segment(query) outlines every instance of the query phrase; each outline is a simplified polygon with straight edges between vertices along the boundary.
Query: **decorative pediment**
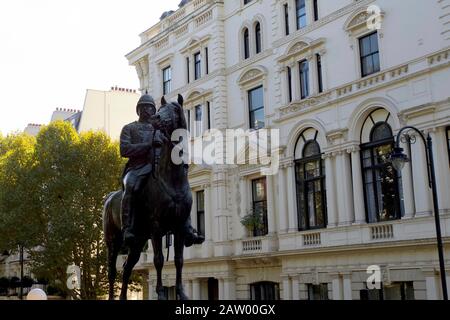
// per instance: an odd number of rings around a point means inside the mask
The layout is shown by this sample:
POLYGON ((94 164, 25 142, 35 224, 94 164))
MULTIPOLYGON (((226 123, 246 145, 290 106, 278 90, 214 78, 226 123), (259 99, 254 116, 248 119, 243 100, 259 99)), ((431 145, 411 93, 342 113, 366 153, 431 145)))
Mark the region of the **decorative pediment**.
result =
MULTIPOLYGON (((359 33, 357 32, 368 30, 368 25, 367 23, 371 17, 374 13, 370 12, 367 7, 365 7, 356 11, 351 15, 349 17, 344 24, 344 30, 351 34, 354 33, 359 33)), ((380 18, 383 19, 384 15, 384 11, 380 11, 380 18)))
POLYGON ((258 81, 262 80, 265 76, 267 72, 264 67, 260 66, 256 67, 254 67, 250 69, 243 72, 238 81, 239 85, 243 86, 251 82, 258 81))
POLYGON ((288 47, 284 55, 280 57, 279 62, 283 63, 293 58, 297 60, 302 57, 306 57, 313 54, 316 51, 320 51, 324 50, 325 38, 320 38, 316 40, 304 39, 297 41, 288 47))
POLYGON ((199 101, 199 100, 203 100, 207 98, 208 96, 212 95, 213 91, 211 90, 206 90, 208 91, 196 89, 187 93, 185 103, 186 107, 190 106, 189 105, 199 101))
POLYGON ((310 46, 309 45, 309 44, 303 41, 300 41, 298 42, 289 48, 288 53, 288 54, 292 54, 303 51, 305 49, 310 46))
POLYGON ((185 47, 184 47, 179 51, 183 54, 187 54, 185 53, 191 52, 200 48, 206 43, 210 40, 210 35, 208 35, 200 39, 200 38, 195 37, 190 39, 185 47))

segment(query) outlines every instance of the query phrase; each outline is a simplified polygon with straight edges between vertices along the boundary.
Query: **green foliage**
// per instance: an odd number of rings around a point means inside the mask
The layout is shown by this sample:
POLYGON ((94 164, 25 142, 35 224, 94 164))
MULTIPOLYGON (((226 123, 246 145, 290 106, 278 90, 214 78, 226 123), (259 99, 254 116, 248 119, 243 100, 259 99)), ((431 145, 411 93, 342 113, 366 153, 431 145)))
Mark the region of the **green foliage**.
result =
POLYGON ((103 242, 101 213, 103 208, 104 199, 108 193, 120 187, 120 177, 124 163, 120 156, 118 144, 113 142, 103 133, 90 132, 79 135, 69 123, 60 121, 54 123, 42 129, 36 139, 23 135, 10 136, 0 139, 0 247, 12 251, 21 243, 27 248, 34 248, 30 252, 33 273, 40 278, 47 279, 49 283, 56 291, 82 299, 95 299, 104 294, 107 287, 106 256, 106 248, 103 242), (74 264, 81 268, 81 292, 70 292, 66 287, 67 267, 74 264))
POLYGON ((246 215, 240 220, 241 224, 246 227, 249 232, 253 232, 254 229, 258 230, 263 228, 264 226, 264 222, 262 217, 260 214, 256 214, 252 212, 251 212, 246 215))

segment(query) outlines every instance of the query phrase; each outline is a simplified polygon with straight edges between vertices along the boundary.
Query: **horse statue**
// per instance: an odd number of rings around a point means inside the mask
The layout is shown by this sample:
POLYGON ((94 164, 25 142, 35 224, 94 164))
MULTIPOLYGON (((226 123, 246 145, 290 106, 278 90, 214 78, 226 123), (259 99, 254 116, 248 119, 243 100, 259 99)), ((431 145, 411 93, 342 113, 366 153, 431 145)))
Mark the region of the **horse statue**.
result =
MULTIPOLYGON (((133 268, 139 260, 142 251, 147 241, 151 238, 154 255, 154 265, 157 272, 157 279, 156 292, 159 300, 166 300, 162 280, 162 272, 164 261, 162 242, 163 235, 174 234, 174 260, 176 268, 176 292, 178 300, 187 300, 182 283, 182 274, 185 237, 183 227, 190 214, 192 203, 192 195, 188 181, 187 166, 182 163, 176 165, 172 160, 171 155, 175 148, 180 148, 179 154, 183 154, 180 147, 181 140, 172 143, 171 138, 173 132, 178 129, 187 129, 183 108, 183 97, 179 94, 177 102, 167 103, 164 96, 161 101, 161 106, 155 116, 160 120, 161 128, 159 128, 167 139, 166 143, 162 143, 160 157, 153 160, 154 166, 154 172, 148 177, 143 186, 135 196, 134 228, 136 240, 128 249, 128 255, 123 267, 123 275, 120 299, 126 301, 129 281, 133 268)), ((108 254, 109 299, 114 301, 114 286, 117 273, 116 266, 117 257, 123 246, 123 237, 121 229, 121 206, 122 190, 111 193, 106 199, 103 212, 103 228, 108 254)))

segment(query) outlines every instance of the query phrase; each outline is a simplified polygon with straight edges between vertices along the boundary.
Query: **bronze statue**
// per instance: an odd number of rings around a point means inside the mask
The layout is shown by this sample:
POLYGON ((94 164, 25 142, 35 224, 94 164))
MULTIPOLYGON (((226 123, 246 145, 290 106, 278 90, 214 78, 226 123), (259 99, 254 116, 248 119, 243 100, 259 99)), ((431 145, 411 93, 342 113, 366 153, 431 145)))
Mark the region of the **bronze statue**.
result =
POLYGON ((143 94, 136 107, 140 119, 125 126, 122 131, 120 145, 121 155, 129 159, 123 174, 123 190, 111 193, 106 200, 103 215, 103 223, 105 239, 108 249, 109 299, 114 299, 114 284, 116 276, 116 259, 123 245, 128 248, 128 256, 124 264, 122 288, 120 298, 125 300, 130 276, 133 269, 147 240, 151 238, 154 252, 154 260, 158 281, 156 289, 159 299, 165 299, 161 276, 164 259, 162 248, 162 237, 169 234, 174 234, 175 265, 177 274, 176 281, 177 298, 188 299, 184 292, 181 280, 184 247, 203 243, 204 239, 191 225, 190 213, 192 205, 192 196, 188 181, 186 164, 175 165, 171 160, 172 149, 181 141, 171 142, 171 133, 177 129, 187 129, 183 109, 183 98, 179 95, 178 102, 168 103, 162 98, 162 106, 156 114, 155 102, 151 96, 143 94))

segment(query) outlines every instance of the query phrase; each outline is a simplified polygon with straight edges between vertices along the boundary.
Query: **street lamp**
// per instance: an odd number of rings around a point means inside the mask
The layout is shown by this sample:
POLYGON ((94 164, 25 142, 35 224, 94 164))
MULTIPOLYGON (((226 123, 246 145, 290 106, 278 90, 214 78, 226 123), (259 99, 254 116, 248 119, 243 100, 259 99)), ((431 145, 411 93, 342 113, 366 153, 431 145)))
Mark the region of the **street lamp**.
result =
POLYGON ((426 156, 428 176, 429 186, 432 191, 434 213, 436 229, 438 253, 439 256, 440 272, 443 296, 443 300, 448 300, 447 286, 446 279, 444 259, 439 212, 437 192, 432 145, 432 139, 428 133, 427 138, 421 131, 414 127, 410 126, 406 126, 398 132, 394 149, 390 156, 390 160, 394 168, 400 172, 403 168, 405 163, 409 161, 407 155, 403 153, 404 149, 400 147, 400 142, 403 141, 415 142, 415 137, 408 135, 408 131, 415 131, 422 140, 426 150, 426 156), (402 141, 402 133, 405 139, 402 141))

